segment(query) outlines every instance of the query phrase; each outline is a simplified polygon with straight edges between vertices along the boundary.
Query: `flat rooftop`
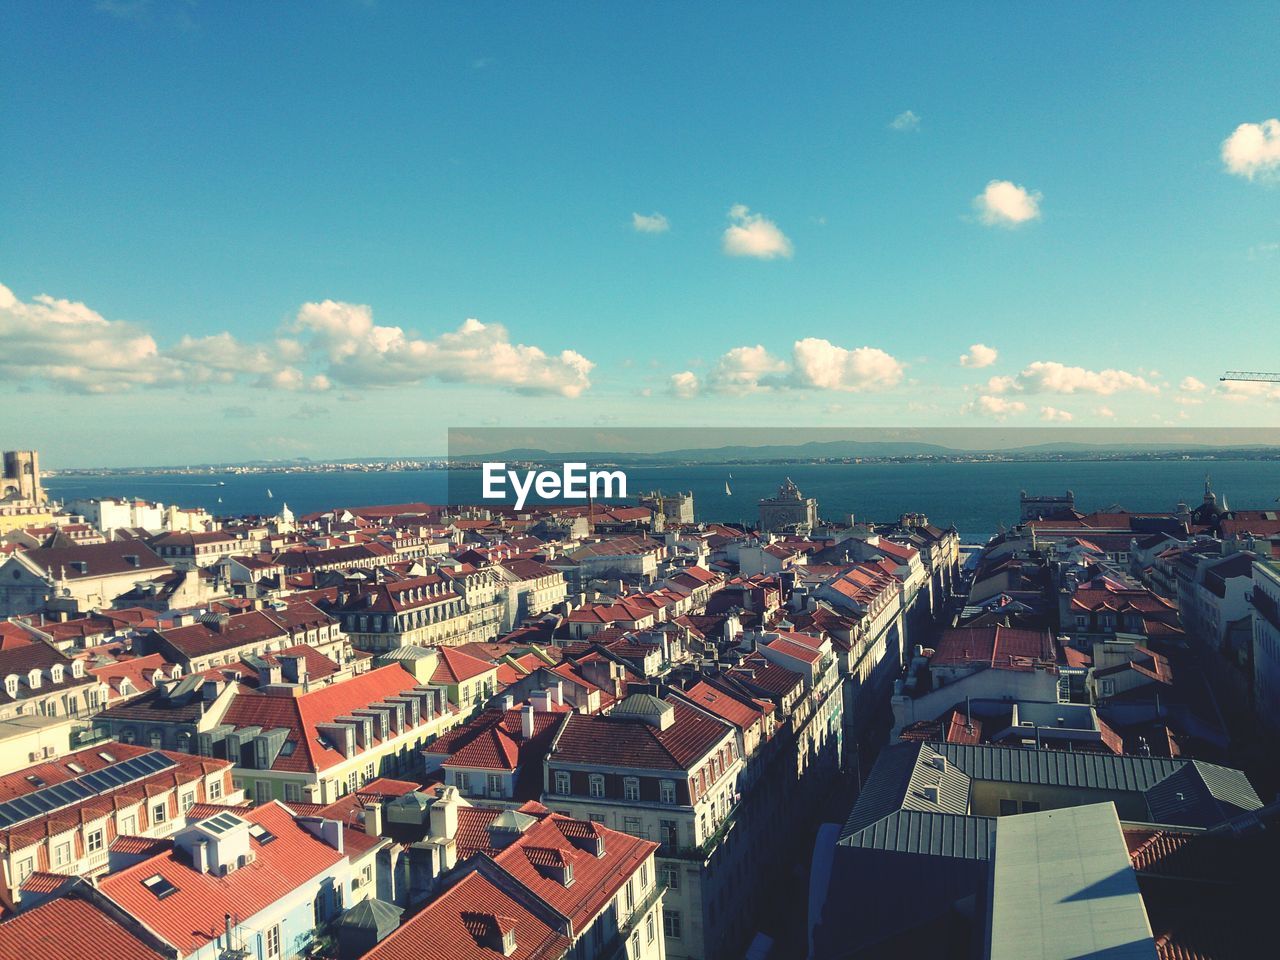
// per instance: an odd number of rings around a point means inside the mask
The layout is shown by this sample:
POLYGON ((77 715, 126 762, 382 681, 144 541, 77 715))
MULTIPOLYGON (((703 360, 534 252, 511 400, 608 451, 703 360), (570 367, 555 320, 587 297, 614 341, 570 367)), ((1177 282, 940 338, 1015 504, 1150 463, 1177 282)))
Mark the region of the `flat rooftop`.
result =
POLYGON ((988 956, 994 960, 1156 960, 1158 952, 1114 804, 1104 803, 1001 818, 995 842, 988 956))

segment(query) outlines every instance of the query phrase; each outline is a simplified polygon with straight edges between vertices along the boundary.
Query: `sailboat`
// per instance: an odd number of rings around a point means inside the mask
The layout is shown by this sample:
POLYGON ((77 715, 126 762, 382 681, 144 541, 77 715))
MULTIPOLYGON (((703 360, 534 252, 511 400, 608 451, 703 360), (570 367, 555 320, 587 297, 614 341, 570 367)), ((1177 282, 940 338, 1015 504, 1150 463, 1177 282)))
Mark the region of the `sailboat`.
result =
POLYGON ((725 486, 725 494, 731 497, 732 493, 729 482, 726 479, 725 486))
POLYGON ((268 498, 273 498, 273 494, 270 488, 267 489, 267 494, 268 498))

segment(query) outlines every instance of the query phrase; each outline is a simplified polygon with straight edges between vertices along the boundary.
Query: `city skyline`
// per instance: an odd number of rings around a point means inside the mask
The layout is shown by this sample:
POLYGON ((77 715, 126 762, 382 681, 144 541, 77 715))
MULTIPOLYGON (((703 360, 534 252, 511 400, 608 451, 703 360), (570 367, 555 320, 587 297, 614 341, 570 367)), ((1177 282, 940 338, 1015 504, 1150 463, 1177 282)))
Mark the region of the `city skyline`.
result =
POLYGON ((1274 7, 1235 4, 1189 31, 1148 4, 1059 12, 1001 6, 854 12, 833 6, 787 15, 748 5, 728 33, 713 12, 457 10, 331 2, 313 10, 230 10, 203 4, 124 3, 8 12, 13 51, 4 73, 16 142, 0 162, 10 199, 0 217, 0 328, 11 446, 42 446, 51 465, 385 456, 442 450, 448 426, 886 426, 1266 426, 1275 421, 1275 387, 1216 382, 1225 369, 1276 369, 1280 360, 1240 345, 1272 323, 1280 245, 1280 122, 1275 119, 1274 7))

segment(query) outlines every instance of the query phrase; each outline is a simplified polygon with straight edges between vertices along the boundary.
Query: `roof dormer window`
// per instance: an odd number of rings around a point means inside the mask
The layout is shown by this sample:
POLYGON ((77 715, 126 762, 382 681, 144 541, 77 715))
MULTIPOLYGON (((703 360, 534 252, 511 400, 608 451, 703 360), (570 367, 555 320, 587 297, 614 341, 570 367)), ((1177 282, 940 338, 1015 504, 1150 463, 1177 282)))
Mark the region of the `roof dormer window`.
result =
POLYGON ((32 689, 38 689, 41 685, 41 671, 38 669, 33 669, 27 674, 28 686, 32 689))

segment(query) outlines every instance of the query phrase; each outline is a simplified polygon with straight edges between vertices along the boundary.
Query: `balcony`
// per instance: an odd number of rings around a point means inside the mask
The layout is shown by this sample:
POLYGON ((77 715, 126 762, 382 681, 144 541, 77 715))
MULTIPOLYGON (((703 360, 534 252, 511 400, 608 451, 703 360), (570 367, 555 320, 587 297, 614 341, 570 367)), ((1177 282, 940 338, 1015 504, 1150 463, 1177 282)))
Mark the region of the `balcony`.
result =
MULTIPOLYGON (((625 922, 621 924, 616 935, 599 954, 599 960, 627 960, 627 944, 631 935, 639 926, 641 922, 666 891, 666 887, 655 879, 653 885, 649 893, 637 903, 625 922)), ((657 936, 662 936, 661 917, 654 922, 658 925, 657 936)))
POLYGON ((657 852, 659 856, 675 859, 706 861, 733 828, 737 821, 741 808, 741 800, 734 805, 709 837, 696 847, 678 847, 673 850, 666 844, 657 852))

